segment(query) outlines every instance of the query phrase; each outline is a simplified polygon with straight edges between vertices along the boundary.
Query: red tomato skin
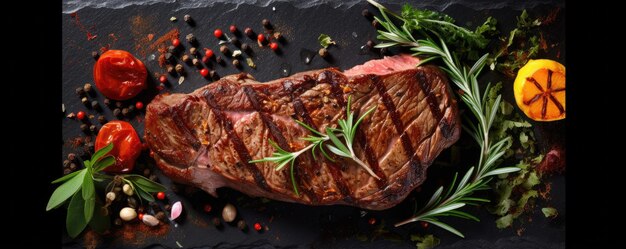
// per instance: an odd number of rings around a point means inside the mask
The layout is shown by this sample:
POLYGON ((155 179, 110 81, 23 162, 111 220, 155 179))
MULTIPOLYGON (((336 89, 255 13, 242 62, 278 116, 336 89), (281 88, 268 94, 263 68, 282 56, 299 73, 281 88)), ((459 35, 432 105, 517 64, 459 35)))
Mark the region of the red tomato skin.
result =
POLYGON ((109 50, 100 56, 94 67, 93 71, 94 81, 99 91, 108 98, 115 100, 126 100, 134 97, 147 87, 146 81, 147 77, 147 70, 144 64, 138 59, 128 52, 121 50, 109 50))
POLYGON ((142 148, 142 144, 137 133, 130 123, 126 122, 127 121, 114 120, 103 125, 98 134, 95 141, 95 149, 96 151, 112 142, 114 143, 113 150, 107 154, 114 156, 116 160, 115 164, 104 169, 105 172, 112 173, 126 173, 132 171, 136 160, 140 155, 142 148))

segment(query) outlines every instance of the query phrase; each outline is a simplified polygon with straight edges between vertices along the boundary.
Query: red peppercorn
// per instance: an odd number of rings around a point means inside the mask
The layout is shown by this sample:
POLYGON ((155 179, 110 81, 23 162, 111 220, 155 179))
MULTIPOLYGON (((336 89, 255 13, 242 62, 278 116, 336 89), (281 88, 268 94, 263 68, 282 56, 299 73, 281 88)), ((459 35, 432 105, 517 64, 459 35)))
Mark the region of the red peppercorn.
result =
POLYGON ((221 38, 223 34, 222 30, 220 29, 216 29, 214 32, 214 36, 217 38, 221 38))
POLYGON ((140 220, 144 220, 143 219, 144 214, 143 213, 139 213, 138 215, 138 219, 140 220))
POLYGON ((260 231, 262 228, 261 224, 257 222, 257 223, 254 224, 254 228, 256 231, 260 231))
POLYGON ((205 49, 205 57, 207 58, 211 58, 214 54, 214 52, 210 49, 205 49))
POLYGON ((165 198, 165 193, 163 192, 158 192, 157 195, 157 199, 162 200, 166 199, 165 198))
POLYGON ((204 205, 203 210, 207 213, 211 212, 212 208, 212 207, 211 205, 207 203, 207 204, 204 205))
POLYGON ((422 221, 421 220, 420 224, 424 229, 428 228, 429 224, 429 223, 422 221))
POLYGON ((167 77, 165 75, 161 75, 159 78, 159 81, 162 83, 166 83, 167 81, 167 77))
POLYGON ((229 28, 229 31, 232 33, 236 33, 237 31, 237 27, 235 25, 231 25, 229 28))
POLYGON ((372 217, 368 220, 368 222, 371 226, 372 225, 376 224, 376 220, 377 222, 376 218, 372 217))
POLYGON ((259 34, 257 37, 257 40, 262 43, 265 41, 265 36, 263 34, 259 34))
POLYGON ((86 115, 85 112, 81 111, 79 111, 76 116, 79 120, 83 120, 84 119, 86 115))
POLYGON ((209 57, 206 57, 206 56, 202 58, 202 62, 206 64, 207 63, 209 62, 209 57))
POLYGON ((177 38, 176 38, 172 40, 172 44, 174 47, 178 47, 180 44, 180 40, 177 38))
POLYGON ((141 110, 144 108, 144 104, 140 101, 137 101, 135 105, 136 109, 141 110))
POLYGON ((204 68, 200 70, 200 73, 203 77, 207 77, 209 73, 209 70, 205 68, 204 68))
POLYGON ((273 51, 277 51, 278 49, 278 44, 276 42, 272 42, 271 44, 270 42, 270 47, 273 51))

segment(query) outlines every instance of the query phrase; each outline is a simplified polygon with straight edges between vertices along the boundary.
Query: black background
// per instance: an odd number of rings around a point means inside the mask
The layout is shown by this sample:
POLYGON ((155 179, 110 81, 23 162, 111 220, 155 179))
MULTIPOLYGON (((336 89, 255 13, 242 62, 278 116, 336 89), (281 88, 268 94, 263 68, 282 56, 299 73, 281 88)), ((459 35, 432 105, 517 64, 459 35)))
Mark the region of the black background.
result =
MULTIPOLYGON (((60 63, 61 53, 57 48, 62 46, 59 24, 65 15, 60 15, 60 5, 38 8, 49 10, 46 14, 20 15, 17 20, 37 27, 37 31, 17 25, 16 37, 24 38, 28 42, 38 42, 33 45, 13 46, 8 47, 32 48, 33 53, 10 55, 18 61, 6 67, 10 82, 6 97, 10 130, 6 135, 10 146, 5 147, 9 174, 5 181, 10 199, 7 203, 9 217, 8 224, 12 232, 8 244, 25 245, 46 245, 53 248, 61 236, 63 212, 44 213, 43 208, 53 188, 47 183, 59 174, 59 167, 51 167, 60 164, 62 154, 58 145, 62 140, 58 131, 62 129, 58 119, 58 104, 63 91, 59 83, 62 71, 60 63)), ((618 48, 612 39, 596 39, 599 32, 605 37, 611 33, 602 32, 602 24, 609 24, 615 16, 607 8, 597 11, 581 11, 580 7, 568 2, 568 51, 579 51, 570 53, 567 63, 570 88, 568 99, 570 106, 567 122, 568 144, 567 200, 568 214, 568 247, 599 246, 610 242, 610 224, 618 220, 619 206, 604 196, 618 194, 616 180, 619 162, 615 157, 617 148, 606 143, 592 142, 605 138, 619 137, 618 125, 607 118, 615 114, 609 93, 581 94, 586 82, 599 82, 617 90, 619 86, 612 87, 620 79, 615 77, 611 68, 613 60, 623 52, 603 53, 602 49, 618 48), (595 30, 585 29, 580 24, 600 26, 595 30), (609 129, 597 129, 591 125, 600 123, 604 128, 608 122, 609 129), (600 50, 590 51, 589 44, 602 46, 600 50), (586 101, 571 101, 571 99, 593 100, 593 105, 588 106, 586 101), (591 72, 587 69, 591 62, 597 71, 591 72), (577 18, 571 18, 573 9, 577 18)), ((480 223, 468 223, 469 229, 460 228, 471 238, 478 238, 470 231, 484 226, 495 228, 487 219, 480 223)), ((456 241, 442 236, 444 244, 456 241)), ((367 21, 361 20, 360 26, 367 26, 367 21)), ((462 16, 449 13, 461 20, 462 16)), ((353 16, 360 18, 356 10, 353 16)), ((538 225, 536 221, 529 226, 538 225)), ((497 238, 488 236, 492 240, 497 238)))

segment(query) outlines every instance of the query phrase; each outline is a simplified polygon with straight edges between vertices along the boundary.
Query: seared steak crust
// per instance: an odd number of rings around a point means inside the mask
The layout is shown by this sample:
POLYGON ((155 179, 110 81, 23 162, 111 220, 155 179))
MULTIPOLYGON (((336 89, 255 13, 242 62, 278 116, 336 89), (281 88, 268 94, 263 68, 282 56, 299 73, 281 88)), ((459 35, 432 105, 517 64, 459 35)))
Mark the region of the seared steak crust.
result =
POLYGON ((416 68, 380 74, 347 75, 335 69, 325 69, 306 72, 265 83, 259 83, 244 74, 228 76, 188 94, 165 94, 157 96, 148 106, 145 121, 145 138, 159 167, 173 180, 194 185, 214 194, 216 188, 227 186, 250 195, 285 201, 314 205, 341 204, 376 210, 386 209, 402 201, 411 191, 425 181, 427 168, 438 154, 458 139, 460 130, 457 107, 444 74, 435 67, 424 66, 416 68), (336 127, 338 119, 344 118, 347 99, 352 95, 352 109, 357 117, 373 106, 377 109, 366 117, 357 132, 354 148, 357 156, 367 163, 381 179, 377 180, 349 159, 337 158, 334 163, 318 154, 315 161, 309 152, 302 154, 296 161, 294 172, 300 195, 294 193, 288 167, 277 172, 273 163, 250 163, 249 161, 271 156, 274 150, 268 140, 274 141, 284 150, 295 151, 307 146, 307 142, 300 139, 311 133, 293 120, 299 120, 322 132, 327 126, 336 127))

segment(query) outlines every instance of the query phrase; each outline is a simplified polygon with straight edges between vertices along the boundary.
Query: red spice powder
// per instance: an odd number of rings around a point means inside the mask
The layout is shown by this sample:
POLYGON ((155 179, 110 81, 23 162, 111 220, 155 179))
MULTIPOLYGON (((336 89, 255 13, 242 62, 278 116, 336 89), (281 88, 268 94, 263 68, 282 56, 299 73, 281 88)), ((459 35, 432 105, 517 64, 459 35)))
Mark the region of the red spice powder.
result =
POLYGON ((122 227, 112 228, 113 232, 112 236, 122 241, 122 243, 130 245, 144 245, 147 239, 165 236, 170 230, 170 225, 167 223, 161 223, 155 227, 151 227, 144 224, 140 222, 135 222, 131 223, 125 223, 122 227))
POLYGON ((91 32, 95 32, 95 26, 87 27, 81 22, 78 13, 75 12, 70 14, 70 17, 74 19, 75 23, 75 24, 79 29, 85 33, 88 41, 90 41, 98 37, 97 36, 91 32))
POLYGON ((556 173, 561 173, 565 171, 565 150, 559 147, 553 147, 545 156, 542 161, 538 166, 537 169, 540 174, 543 175, 545 174, 548 175, 556 173))

